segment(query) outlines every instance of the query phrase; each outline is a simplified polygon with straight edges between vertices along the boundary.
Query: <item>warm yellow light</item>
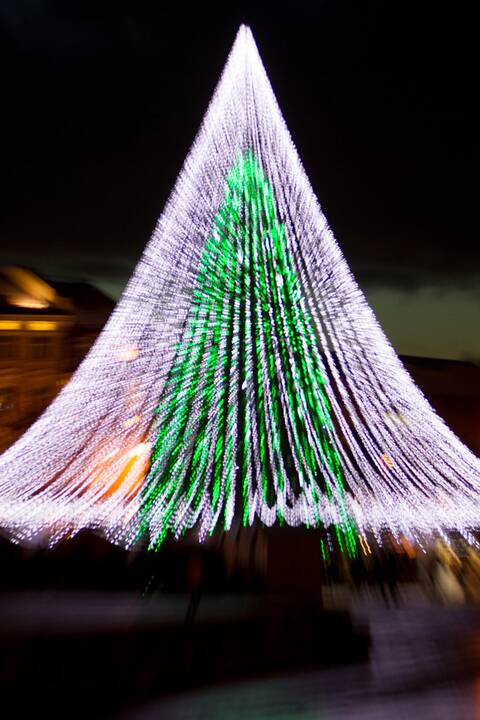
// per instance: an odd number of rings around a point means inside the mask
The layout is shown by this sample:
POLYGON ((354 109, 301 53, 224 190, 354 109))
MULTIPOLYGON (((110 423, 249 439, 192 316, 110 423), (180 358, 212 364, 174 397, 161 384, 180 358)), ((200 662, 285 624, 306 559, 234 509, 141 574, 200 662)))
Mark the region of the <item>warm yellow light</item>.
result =
POLYGON ((1 322, 0 320, 0 330, 20 330, 22 325, 21 322, 17 321, 6 320, 2 320, 1 322))
POLYGON ((401 544, 410 560, 415 558, 417 553, 416 553, 415 549, 412 544, 408 541, 408 539, 402 536, 400 539, 401 544))
POLYGON ((394 466, 394 462, 390 456, 386 453, 383 453, 381 457, 384 463, 388 468, 392 468, 394 466))
POLYGON ((128 457, 132 458, 141 456, 144 453, 148 450, 150 446, 149 443, 142 442, 137 445, 128 453, 128 457))
POLYGON ((142 418, 138 415, 137 415, 130 418, 124 423, 124 427, 127 428, 131 427, 139 423, 141 419, 142 418))
POLYGON ((27 297, 15 297, 8 299, 9 304, 13 306, 18 307, 30 309, 44 309, 48 307, 48 303, 44 301, 33 298, 27 297))
POLYGON ((118 359, 124 361, 131 361, 137 359, 139 353, 138 348, 134 345, 127 345, 119 350, 118 355, 118 359))
POLYGON ((359 536, 360 541, 362 548, 363 551, 365 555, 371 554, 371 549, 368 543, 365 533, 362 535, 361 533, 359 536))
POLYGON ((31 321, 26 323, 27 330, 34 331, 53 331, 57 329, 57 323, 50 321, 31 321))

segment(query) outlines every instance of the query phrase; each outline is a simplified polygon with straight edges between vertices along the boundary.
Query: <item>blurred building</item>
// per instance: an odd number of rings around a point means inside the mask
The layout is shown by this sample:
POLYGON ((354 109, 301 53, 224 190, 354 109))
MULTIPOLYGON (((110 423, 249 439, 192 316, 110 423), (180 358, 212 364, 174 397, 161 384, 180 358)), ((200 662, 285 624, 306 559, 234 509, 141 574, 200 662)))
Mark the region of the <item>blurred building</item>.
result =
MULTIPOLYGON (((85 283, 48 282, 30 270, 16 266, 0 267, 0 453, 7 447, 37 418, 66 382, 92 345, 114 307, 114 302, 97 289, 85 283)), ((476 454, 480 456, 480 368, 469 362, 410 357, 400 357, 407 369, 433 406, 451 428, 476 454)))
POLYGON ((30 270, 15 266, 0 267, 0 452, 17 439, 23 432, 43 411, 66 382, 99 333, 113 307, 114 303, 93 287, 83 283, 50 283, 30 270))
POLYGON ((102 329, 115 306, 115 302, 95 287, 87 283, 77 282, 55 282, 51 284, 59 294, 71 300, 74 317, 74 323, 72 327, 69 345, 69 371, 73 372, 90 349, 102 329))
POLYGON ((440 416, 444 419, 451 429, 476 455, 480 456, 480 367, 471 362, 463 361, 401 356, 402 361, 416 383, 440 416))

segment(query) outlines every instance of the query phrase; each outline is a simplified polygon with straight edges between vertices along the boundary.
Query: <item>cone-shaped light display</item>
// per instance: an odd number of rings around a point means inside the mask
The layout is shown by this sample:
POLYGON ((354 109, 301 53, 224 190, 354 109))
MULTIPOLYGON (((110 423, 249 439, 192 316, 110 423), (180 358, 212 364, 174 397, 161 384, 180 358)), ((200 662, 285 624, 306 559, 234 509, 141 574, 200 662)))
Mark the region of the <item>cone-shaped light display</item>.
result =
POLYGON ((27 542, 46 535, 51 543, 84 527, 94 528, 116 542, 129 546, 146 533, 151 547, 158 547, 169 531, 178 536, 195 525, 201 539, 220 525, 228 530, 233 521, 333 527, 344 548, 353 547, 355 533, 388 531, 413 538, 454 528, 465 534, 478 523, 480 463, 435 413, 402 366, 362 295, 330 230, 306 176, 279 109, 249 29, 242 26, 195 142, 153 234, 119 303, 95 345, 72 378, 41 418, 0 459, 0 525, 14 540, 27 542))

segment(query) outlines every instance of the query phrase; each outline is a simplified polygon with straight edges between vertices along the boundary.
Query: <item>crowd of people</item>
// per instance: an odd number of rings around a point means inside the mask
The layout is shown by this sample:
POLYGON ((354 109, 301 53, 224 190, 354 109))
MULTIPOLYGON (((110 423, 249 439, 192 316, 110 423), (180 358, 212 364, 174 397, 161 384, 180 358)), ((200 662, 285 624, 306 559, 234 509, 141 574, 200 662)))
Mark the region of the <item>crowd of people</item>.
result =
POLYGON ((388 541, 385 546, 369 547, 369 553, 360 553, 354 558, 337 558, 327 574, 327 583, 346 583, 353 592, 361 592, 369 589, 373 592, 379 592, 387 606, 403 604, 400 586, 409 583, 416 583, 430 601, 446 605, 473 604, 480 604, 480 550, 463 542, 449 543, 438 540, 427 548, 400 545, 388 541))
POLYGON ((472 546, 462 546, 455 548, 451 545, 437 541, 434 550, 420 559, 418 563, 419 569, 419 579, 432 600, 446 604, 480 603, 480 552, 472 546))

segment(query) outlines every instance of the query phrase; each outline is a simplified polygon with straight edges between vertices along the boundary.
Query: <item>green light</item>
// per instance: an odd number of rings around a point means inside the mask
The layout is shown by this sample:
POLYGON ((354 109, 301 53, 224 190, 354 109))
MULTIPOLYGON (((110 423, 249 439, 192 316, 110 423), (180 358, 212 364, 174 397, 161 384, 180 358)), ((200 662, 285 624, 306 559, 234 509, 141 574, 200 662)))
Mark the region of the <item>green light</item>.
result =
MULTIPOLYGON (((224 528, 230 527, 233 506, 238 508, 244 525, 253 520, 256 501, 275 508, 277 520, 283 523, 290 503, 307 491, 316 502, 325 497, 339 509, 342 518, 336 530, 339 544, 350 554, 356 553, 354 529, 344 510, 344 484, 339 455, 332 441, 333 427, 321 363, 320 352, 308 301, 284 222, 280 220, 272 187, 252 151, 240 155, 226 178, 225 193, 202 254, 183 335, 157 407, 158 435, 152 454, 152 466, 142 493, 143 502, 141 531, 146 530, 157 505, 161 502, 159 544, 170 528, 179 532, 208 508, 212 522, 209 533, 222 515, 224 528)), ((319 525, 318 508, 314 525, 319 525)))

